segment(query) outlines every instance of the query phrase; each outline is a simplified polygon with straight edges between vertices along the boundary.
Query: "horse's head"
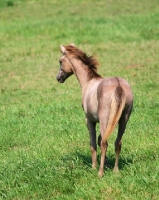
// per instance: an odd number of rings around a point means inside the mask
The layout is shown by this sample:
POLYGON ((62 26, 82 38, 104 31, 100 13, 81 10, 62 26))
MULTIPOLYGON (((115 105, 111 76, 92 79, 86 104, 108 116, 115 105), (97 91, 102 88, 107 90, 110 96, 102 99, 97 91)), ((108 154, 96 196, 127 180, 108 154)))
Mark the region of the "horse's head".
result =
MULTIPOLYGON (((60 45, 60 49, 62 54, 63 54, 61 58, 59 59, 60 67, 56 78, 58 82, 63 83, 64 83, 64 82, 67 78, 73 74, 72 65, 70 61, 66 55, 66 50, 64 46, 60 45)), ((74 46, 74 44, 71 44, 71 46, 74 46)))

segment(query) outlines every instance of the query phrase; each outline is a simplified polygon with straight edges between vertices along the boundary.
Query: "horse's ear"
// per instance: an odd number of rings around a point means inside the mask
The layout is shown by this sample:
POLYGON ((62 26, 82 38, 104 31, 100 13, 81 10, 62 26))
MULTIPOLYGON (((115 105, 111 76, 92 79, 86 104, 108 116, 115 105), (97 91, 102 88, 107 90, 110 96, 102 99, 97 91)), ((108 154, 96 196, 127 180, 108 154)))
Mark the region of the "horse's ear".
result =
POLYGON ((65 47, 60 44, 60 49, 63 54, 65 53, 65 47))
POLYGON ((71 43, 70 46, 75 47, 75 44, 73 43, 71 43))

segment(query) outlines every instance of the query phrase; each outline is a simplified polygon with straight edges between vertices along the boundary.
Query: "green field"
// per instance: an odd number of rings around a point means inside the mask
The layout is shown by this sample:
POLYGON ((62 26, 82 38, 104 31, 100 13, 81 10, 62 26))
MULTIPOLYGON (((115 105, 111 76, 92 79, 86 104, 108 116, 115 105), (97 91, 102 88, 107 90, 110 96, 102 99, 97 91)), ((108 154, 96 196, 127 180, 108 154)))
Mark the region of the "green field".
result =
MULTIPOLYGON (((35 199, 40 200, 44 199, 69 200, 119 200, 123 199, 132 200, 140 200, 159 199, 159 0, 97 0, 58 0, 47 1, 39 0, 0 0, 0 199, 14 200, 35 199), (95 55, 100 62, 99 73, 103 76, 119 76, 125 78, 131 85, 134 95, 134 108, 124 136, 122 150, 119 162, 119 173, 113 173, 112 169, 115 161, 114 148, 114 142, 116 135, 116 129, 109 139, 108 158, 109 168, 105 169, 105 174, 103 178, 98 178, 98 170, 91 170, 91 156, 89 144, 89 135, 85 123, 84 114, 81 107, 81 91, 78 82, 74 76, 70 77, 64 84, 59 84, 56 80, 56 76, 59 66, 60 55, 59 44, 66 45, 73 43, 89 55, 95 55)), ((98 158, 100 155, 100 149, 98 149, 98 158)))

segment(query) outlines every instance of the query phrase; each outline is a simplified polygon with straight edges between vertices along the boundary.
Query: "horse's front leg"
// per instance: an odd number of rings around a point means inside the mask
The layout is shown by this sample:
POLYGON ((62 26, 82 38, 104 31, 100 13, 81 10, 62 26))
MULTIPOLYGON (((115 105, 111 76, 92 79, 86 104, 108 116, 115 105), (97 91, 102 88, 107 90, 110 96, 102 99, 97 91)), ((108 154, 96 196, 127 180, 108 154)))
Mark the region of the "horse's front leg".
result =
POLYGON ((95 152, 97 152, 96 137, 96 123, 91 121, 89 118, 86 118, 86 121, 90 136, 90 146, 92 157, 92 168, 94 169, 96 168, 97 158, 97 153, 95 152))

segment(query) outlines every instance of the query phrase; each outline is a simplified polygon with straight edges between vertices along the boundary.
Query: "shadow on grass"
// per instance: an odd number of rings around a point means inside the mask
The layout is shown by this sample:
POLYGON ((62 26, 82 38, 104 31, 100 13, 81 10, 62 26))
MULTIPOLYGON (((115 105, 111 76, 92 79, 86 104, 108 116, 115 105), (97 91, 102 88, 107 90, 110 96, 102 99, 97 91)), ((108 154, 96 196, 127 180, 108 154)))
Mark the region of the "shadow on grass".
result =
MULTIPOLYGON (((119 170, 122 170, 127 166, 133 163, 133 160, 128 158, 123 158, 121 155, 119 158, 119 170)), ((107 158, 107 163, 106 168, 111 169, 113 170, 115 162, 115 155, 109 155, 107 158)), ((100 161, 100 159, 97 160, 100 161)))
MULTIPOLYGON (((77 161, 78 159, 78 162, 76 162, 76 165, 81 164, 87 168, 92 168, 92 159, 90 154, 85 154, 81 152, 77 151, 79 152, 75 152, 74 154, 70 154, 69 156, 65 156, 64 160, 66 161, 67 160, 75 160, 77 161)), ((129 158, 123 158, 121 155, 119 158, 119 170, 123 170, 125 167, 126 166, 127 166, 133 163, 133 159, 129 158)), ((106 163, 105 168, 110 169, 112 169, 113 170, 115 162, 115 156, 113 153, 112 155, 108 155, 108 157, 106 159, 106 163)), ((100 163, 100 153, 97 157, 97 164, 99 167, 100 163)))

